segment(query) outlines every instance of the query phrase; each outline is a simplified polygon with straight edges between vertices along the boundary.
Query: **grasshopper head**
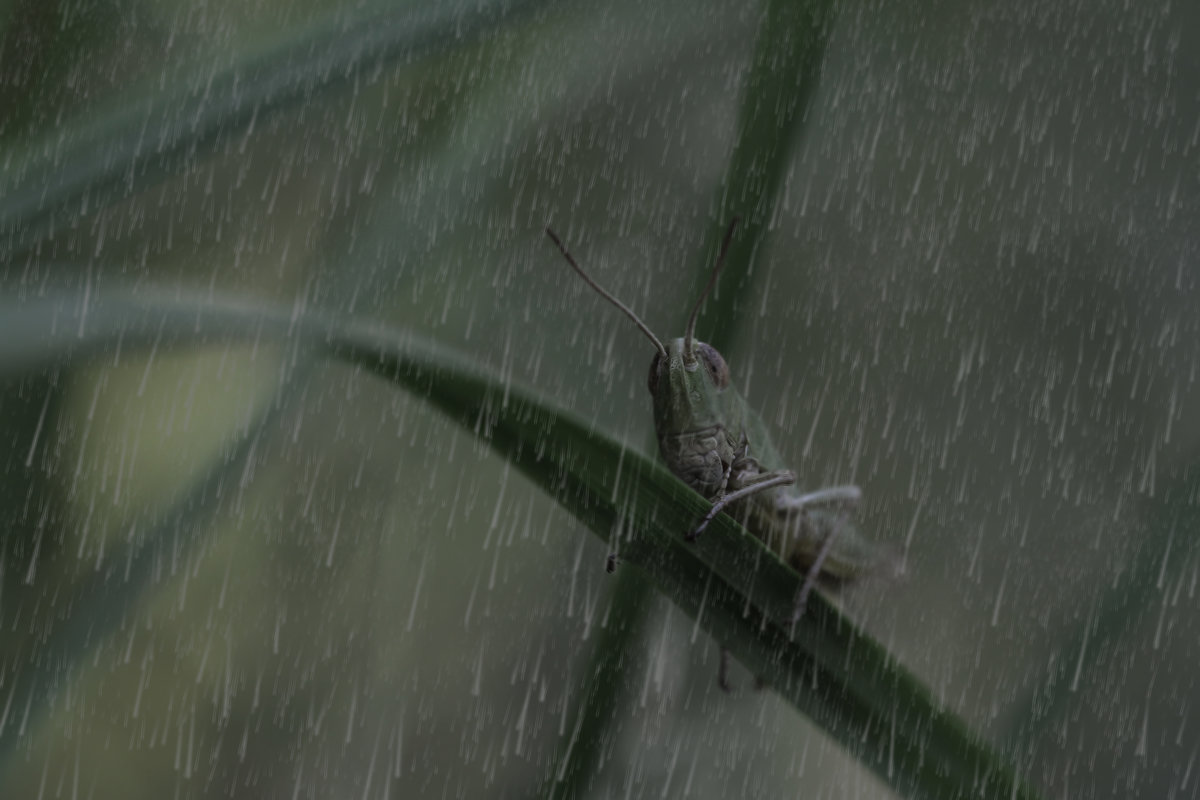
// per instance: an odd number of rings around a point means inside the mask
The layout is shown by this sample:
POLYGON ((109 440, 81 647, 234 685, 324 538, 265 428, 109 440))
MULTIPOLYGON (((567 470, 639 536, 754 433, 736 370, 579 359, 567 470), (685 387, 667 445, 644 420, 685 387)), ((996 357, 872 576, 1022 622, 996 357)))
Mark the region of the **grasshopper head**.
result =
POLYGON ((705 299, 713 289, 731 243, 738 220, 735 216, 727 230, 707 285, 692 310, 684 337, 675 339, 667 347, 631 309, 592 280, 570 254, 559 237, 547 227, 546 232, 570 265, 587 284, 626 315, 654 345, 657 352, 650 367, 649 388, 654 400, 656 430, 660 434, 683 433, 724 424, 722 392, 729 386, 729 370, 724 360, 714 347, 696 340, 694 335, 698 315, 705 299))
POLYGON ((650 366, 648 387, 653 397, 656 428, 661 431, 685 432, 722 423, 724 417, 721 396, 730 383, 728 366, 718 351, 706 343, 679 338, 670 342, 665 352, 656 353, 650 366))

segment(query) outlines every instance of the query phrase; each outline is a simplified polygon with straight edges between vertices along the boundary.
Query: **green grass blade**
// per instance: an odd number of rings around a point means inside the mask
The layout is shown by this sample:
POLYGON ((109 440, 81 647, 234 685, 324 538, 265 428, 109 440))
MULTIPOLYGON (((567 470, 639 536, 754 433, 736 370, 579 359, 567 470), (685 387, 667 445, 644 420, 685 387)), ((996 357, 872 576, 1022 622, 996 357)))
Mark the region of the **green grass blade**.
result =
POLYGON ((447 4, 435 4, 429 11, 400 14, 381 5, 361 11, 353 19, 317 25, 260 53, 251 54, 215 76, 207 69, 177 79, 164 89, 146 97, 145 87, 134 87, 127 102, 114 98, 111 112, 72 128, 51 148, 39 137, 24 147, 16 146, 0 160, 0 235, 8 239, 6 249, 18 251, 54 234, 63 224, 72 224, 84 210, 110 204, 185 168, 198 157, 216 150, 265 116, 310 99, 315 94, 351 84, 385 64, 417 58, 469 43, 543 5, 542 0, 483 4, 468 12, 447 4))
MULTIPOLYGON (((740 106, 735 142, 715 205, 717 211, 695 266, 698 287, 706 282, 732 217, 741 217, 740 227, 727 255, 723 288, 708 300, 707 313, 701 317, 700 328, 707 333, 699 337, 725 353, 737 334, 737 304, 751 289, 752 281, 738 279, 749 274, 751 262, 765 237, 767 220, 789 165, 817 81, 828 38, 833 9, 830 0, 802 2, 770 0, 765 5, 740 106)), ((637 613, 630 598, 644 598, 648 590, 638 576, 622 571, 615 593, 620 600, 614 611, 620 623, 615 632, 608 633, 605 641, 593 651, 593 661, 586 673, 594 679, 580 694, 584 699, 576 714, 584 728, 569 742, 562 758, 569 760, 555 768, 541 794, 547 797, 581 796, 597 770, 605 744, 604 730, 617 720, 611 709, 618 705, 622 690, 621 676, 610 666, 624 661, 626 651, 637 645, 648 612, 637 613)), ((686 321, 681 318, 677 330, 682 330, 686 321)))
POLYGON ((699 270, 706 276, 731 218, 740 216, 739 232, 729 248, 722 290, 715 294, 699 324, 700 338, 724 352, 734 337, 735 308, 750 282, 744 280, 765 240, 779 193, 804 127, 805 115, 817 86, 834 15, 832 0, 770 0, 766 4, 739 114, 738 131, 724 180, 714 204, 717 213, 707 233, 699 270))
MULTIPOLYGON (((614 529, 631 532, 621 547, 626 566, 642 571, 661 591, 801 711, 810 716, 893 788, 912 797, 1034 797, 1009 768, 886 652, 818 595, 790 638, 787 622, 801 578, 731 520, 721 516, 694 546, 679 536, 709 505, 658 464, 597 433, 584 422, 545 403, 533 391, 492 378, 462 356, 408 334, 362 325, 344 326, 329 320, 290 317, 288 313, 198 298, 160 298, 142 294, 57 298, 0 308, 3 318, 21 326, 23 336, 40 346, 35 359, 26 348, 0 345, 0 373, 15 374, 111 352, 111 348, 216 346, 251 339, 272 339, 333 357, 417 393, 472 432, 606 541, 614 529)), ((86 604, 75 613, 89 614, 86 604)))

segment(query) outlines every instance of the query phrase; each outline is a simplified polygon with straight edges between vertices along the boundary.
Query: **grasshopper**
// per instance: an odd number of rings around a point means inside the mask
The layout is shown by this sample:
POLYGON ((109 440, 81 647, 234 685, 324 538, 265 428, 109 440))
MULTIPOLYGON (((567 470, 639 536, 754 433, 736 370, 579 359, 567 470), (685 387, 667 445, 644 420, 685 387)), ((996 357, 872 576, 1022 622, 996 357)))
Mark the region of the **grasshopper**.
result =
MULTIPOLYGON (((706 286, 691 313, 684 336, 665 345, 632 310, 596 283, 577 263, 558 236, 549 227, 545 230, 570 265, 589 286, 629 317, 654 345, 656 352, 650 365, 648 387, 653 399, 655 429, 660 451, 670 471, 714 505, 685 537, 694 542, 716 515, 735 503, 738 521, 805 577, 797 596, 791 621, 793 627, 803 614, 807 600, 819 577, 841 583, 875 568, 882 558, 849 522, 850 510, 861 500, 861 489, 848 484, 804 493, 796 488, 796 474, 785 468, 761 418, 731 385, 729 367, 715 348, 694 338, 695 326, 704 301, 715 286, 739 219, 732 219, 706 286)), ((726 655, 722 652, 719 681, 724 689, 726 655)), ((609 571, 615 567, 616 556, 608 557, 609 571)))

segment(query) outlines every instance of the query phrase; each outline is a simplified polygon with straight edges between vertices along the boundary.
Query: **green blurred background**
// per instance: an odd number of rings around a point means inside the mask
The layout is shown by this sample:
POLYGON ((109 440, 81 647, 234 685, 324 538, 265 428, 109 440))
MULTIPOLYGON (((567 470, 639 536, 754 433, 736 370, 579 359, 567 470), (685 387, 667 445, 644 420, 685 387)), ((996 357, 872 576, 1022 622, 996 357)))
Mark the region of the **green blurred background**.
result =
MULTIPOLYGON (((990 741, 1008 748, 1029 780, 1052 797, 1190 797, 1196 793, 1197 620, 1197 272, 1200 255, 1200 9, 1192 5, 1017 1, 841 4, 766 247, 756 255, 729 360, 735 382, 766 417, 806 487, 855 481, 864 488, 863 528, 902 555, 903 575, 868 581, 842 595, 849 612, 990 741)), ((0 793, 5 797, 527 797, 552 777, 570 741, 594 643, 612 599, 603 546, 479 442, 415 398, 365 374, 266 342, 121 352, 4 370, 0 417, 6 456, 0 478, 0 793), (144 553, 150 584, 127 608, 122 590, 131 552, 144 553), (64 640, 83 658, 60 658, 47 642, 64 640)), ((0 5, 0 291, 8 302, 109 292, 199 293, 387 323, 440 341, 642 450, 651 439, 647 341, 571 275, 541 230, 552 223, 587 269, 666 337, 699 291, 691 270, 713 220, 761 10, 743 2, 428 4, 81 2, 0 5), (209 99, 267 88, 279 74, 301 76, 293 99, 226 117, 209 99), (26 213, 66 170, 86 190, 49 214, 26 213), (153 155, 164 140, 217 120, 197 144, 153 155), (90 174, 134 152, 116 183, 90 174)), ((883 785, 740 668, 733 696, 716 689, 716 646, 664 598, 655 598, 645 638, 621 668, 626 685, 587 796, 889 797, 883 785)))

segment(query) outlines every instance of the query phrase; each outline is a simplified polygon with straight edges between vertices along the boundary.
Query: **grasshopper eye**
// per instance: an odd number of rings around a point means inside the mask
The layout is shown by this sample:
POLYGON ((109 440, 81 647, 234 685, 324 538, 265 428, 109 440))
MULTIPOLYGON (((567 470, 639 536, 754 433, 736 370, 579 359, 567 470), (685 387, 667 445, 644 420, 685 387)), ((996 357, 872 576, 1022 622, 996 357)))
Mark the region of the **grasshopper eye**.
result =
POLYGON ((697 352, 710 375, 716 388, 723 389, 727 387, 730 379, 728 367, 722 356, 713 347, 699 341, 696 346, 697 352))
POLYGON ((659 377, 662 365, 663 357, 661 353, 656 353, 651 363, 648 378, 648 387, 651 394, 656 396, 659 377))

